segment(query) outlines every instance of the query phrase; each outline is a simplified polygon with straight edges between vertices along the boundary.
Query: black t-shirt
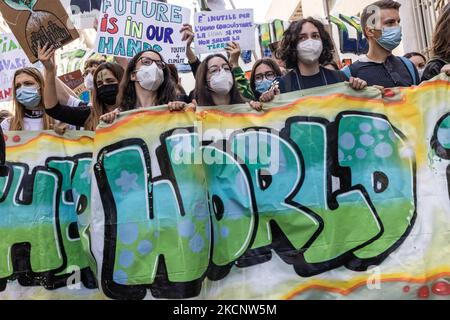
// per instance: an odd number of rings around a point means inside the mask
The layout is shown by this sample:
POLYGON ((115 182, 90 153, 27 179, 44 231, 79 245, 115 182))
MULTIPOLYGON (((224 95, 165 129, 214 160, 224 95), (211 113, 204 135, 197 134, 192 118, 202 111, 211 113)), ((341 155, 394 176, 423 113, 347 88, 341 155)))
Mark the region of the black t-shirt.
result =
POLYGON ((302 76, 297 68, 293 69, 287 74, 279 79, 279 88, 281 93, 285 93, 300 90, 313 88, 348 81, 344 73, 340 71, 331 70, 321 67, 320 66, 320 70, 317 74, 310 76, 302 76))
MULTIPOLYGON (((401 58, 391 55, 386 59, 385 63, 380 63, 369 61, 357 61, 350 66, 351 75, 366 81, 369 86, 378 85, 386 88, 401 87, 407 87, 415 85, 414 80, 408 68, 402 60, 401 58)), ((418 71, 414 65, 414 71, 416 75, 416 79, 420 81, 418 71)))

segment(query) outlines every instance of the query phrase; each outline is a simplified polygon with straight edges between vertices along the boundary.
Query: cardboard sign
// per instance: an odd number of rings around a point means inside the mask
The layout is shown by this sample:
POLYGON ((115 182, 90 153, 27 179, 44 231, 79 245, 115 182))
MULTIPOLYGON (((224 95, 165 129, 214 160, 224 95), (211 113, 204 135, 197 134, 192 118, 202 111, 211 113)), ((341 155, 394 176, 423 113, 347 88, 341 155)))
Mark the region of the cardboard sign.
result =
POLYGON ((233 10, 206 12, 200 12, 195 14, 195 49, 197 54, 223 51, 229 42, 238 42, 242 50, 255 50, 255 26, 253 20, 253 9, 243 9, 241 10, 233 10))
POLYGON ((98 18, 101 6, 101 0, 61 0, 62 4, 68 13, 70 13, 72 24, 78 29, 86 29, 93 28, 94 26, 95 19, 98 18))
POLYGON ((51 0, 4 0, 0 2, 0 10, 5 20, 31 62, 33 63, 37 61, 38 47, 39 43, 43 45, 46 43, 50 43, 57 48, 59 48, 71 42, 79 37, 78 32, 74 29, 67 13, 59 1, 51 0))
POLYGON ((59 79, 66 85, 71 89, 72 89, 77 96, 80 96, 83 92, 87 90, 84 84, 84 79, 80 70, 76 70, 76 71, 60 76, 59 79))
POLYGON ((186 8, 160 2, 143 0, 139 2, 116 0, 104 0, 102 4, 101 14, 99 18, 99 22, 98 33, 95 47, 98 53, 103 54, 131 58, 140 52, 149 49, 157 50, 164 58, 166 63, 175 64, 183 63, 186 56, 186 44, 181 41, 182 37, 180 31, 184 23, 189 23, 190 15, 190 10, 186 8))
MULTIPOLYGON (((33 66, 29 61, 25 53, 20 46, 13 34, 4 34, 0 36, 0 102, 4 102, 12 100, 12 90, 14 74, 17 70, 22 68, 27 67, 33 66)), ((40 63, 39 66, 34 66, 39 68, 40 68, 40 63)))

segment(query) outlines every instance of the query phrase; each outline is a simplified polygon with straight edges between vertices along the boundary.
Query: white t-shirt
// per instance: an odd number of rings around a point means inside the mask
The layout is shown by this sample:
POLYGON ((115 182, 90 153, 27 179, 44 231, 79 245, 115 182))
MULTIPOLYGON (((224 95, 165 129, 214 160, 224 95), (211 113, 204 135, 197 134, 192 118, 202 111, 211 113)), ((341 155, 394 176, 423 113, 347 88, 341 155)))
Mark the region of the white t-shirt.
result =
MULTIPOLYGON (((23 130, 26 131, 42 131, 43 129, 43 119, 41 118, 30 118, 24 117, 23 122, 24 120, 24 126, 23 130)), ((10 123, 11 119, 4 119, 6 120, 2 121, 1 126, 2 130, 5 132, 10 130, 10 123)))
MULTIPOLYGON (((69 98, 67 102, 67 106, 72 107, 79 107, 80 105, 85 103, 83 101, 72 96, 69 96, 69 98)), ((90 103, 88 103, 87 106, 92 107, 92 104, 90 103)))

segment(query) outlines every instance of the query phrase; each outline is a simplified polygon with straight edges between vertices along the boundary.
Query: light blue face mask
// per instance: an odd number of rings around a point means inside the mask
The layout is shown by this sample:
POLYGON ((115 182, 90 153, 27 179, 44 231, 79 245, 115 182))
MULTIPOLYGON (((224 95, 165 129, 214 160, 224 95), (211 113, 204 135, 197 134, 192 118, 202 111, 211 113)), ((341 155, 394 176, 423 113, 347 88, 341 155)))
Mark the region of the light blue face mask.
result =
POLYGON ((255 89, 257 92, 262 94, 263 93, 269 90, 273 82, 273 81, 265 79, 259 82, 255 82, 255 89))
POLYGON ((27 87, 23 86, 16 90, 16 97, 18 102, 23 105, 26 109, 31 110, 36 110, 39 108, 35 108, 40 104, 41 100, 41 95, 39 91, 39 89, 32 87, 27 87))
POLYGON ((376 40, 378 44, 386 50, 390 52, 391 52, 400 45, 400 44, 402 40, 402 31, 401 27, 387 27, 389 28, 384 28, 382 31, 382 36, 376 40))

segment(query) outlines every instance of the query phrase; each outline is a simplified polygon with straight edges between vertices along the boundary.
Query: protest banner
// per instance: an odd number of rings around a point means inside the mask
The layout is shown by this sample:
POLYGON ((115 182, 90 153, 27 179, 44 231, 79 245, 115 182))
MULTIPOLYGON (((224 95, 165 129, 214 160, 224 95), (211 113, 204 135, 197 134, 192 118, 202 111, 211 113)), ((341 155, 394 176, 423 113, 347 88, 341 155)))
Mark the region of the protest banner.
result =
POLYGON ((5 20, 31 62, 34 63, 37 61, 38 48, 39 44, 43 45, 49 43, 55 47, 59 48, 78 38, 79 34, 71 24, 68 15, 59 1, 51 0, 5 0, 0 2, 0 10, 5 20))
POLYGON ((253 9, 241 9, 237 10, 232 10, 205 12, 199 12, 195 14, 195 49, 197 54, 209 53, 213 52, 224 51, 227 43, 234 42, 239 43, 242 50, 255 50, 255 28, 253 16, 253 9))
POLYGON ((85 86, 84 82, 84 78, 80 70, 77 70, 61 76, 58 78, 66 85, 71 89, 72 89, 77 96, 80 96, 83 92, 88 91, 85 86))
POLYGON ((84 218, 82 210, 89 203, 78 195, 90 187, 90 177, 89 172, 92 155, 93 134, 88 132, 70 132, 62 138, 54 132, 35 132, 28 131, 5 135, 7 146, 7 159, 10 171, 6 177, 0 177, 0 213, 0 235, 2 239, 0 246, 0 289, 4 288, 7 279, 16 278, 21 286, 42 286, 48 289, 64 287, 73 282, 70 278, 73 271, 77 271, 78 281, 82 281, 86 286, 92 288, 96 287, 88 256, 83 249, 82 241, 86 241, 83 228, 84 218))
POLYGON ((101 0, 60 0, 65 9, 70 14, 70 18, 74 26, 78 29, 84 29, 93 28, 96 19, 97 19, 100 12, 101 4, 101 0))
POLYGON ((160 53, 168 64, 178 64, 183 63, 186 56, 186 44, 181 41, 182 37, 180 31, 184 23, 189 23, 190 17, 190 10, 186 8, 165 3, 147 0, 143 0, 139 2, 132 2, 120 0, 103 0, 102 5, 98 31, 95 48, 98 53, 103 54, 131 58, 140 52, 148 49, 152 49, 160 53))
POLYGON ((30 67, 33 66, 42 69, 41 63, 35 65, 31 64, 26 55, 15 38, 13 34, 2 34, 0 37, 0 102, 4 102, 12 100, 12 90, 14 74, 16 70, 26 67, 30 67))
POLYGON ((246 105, 190 109, 175 114, 163 106, 124 112, 113 125, 101 124, 95 133, 73 132, 62 138, 50 132, 25 133, 6 132, 8 176, 0 178, 0 288, 0 299, 7 299, 19 291, 26 298, 102 298, 97 289, 73 291, 63 288, 50 292, 28 292, 7 279, 14 279, 25 265, 39 272, 27 274, 32 284, 39 285, 37 278, 52 283, 48 276, 69 266, 58 255, 58 250, 75 264, 77 259, 64 247, 75 244, 64 241, 65 228, 73 222, 77 212, 80 238, 90 268, 97 276, 99 288, 106 297, 118 299, 165 298, 242 299, 447 299, 450 294, 450 173, 450 77, 440 76, 417 87, 396 89, 384 99, 378 89, 353 90, 345 83, 281 95, 260 114, 246 105), (33 245, 19 255, 15 245, 25 246, 29 241, 33 245), (50 232, 52 224, 57 233, 50 232))

